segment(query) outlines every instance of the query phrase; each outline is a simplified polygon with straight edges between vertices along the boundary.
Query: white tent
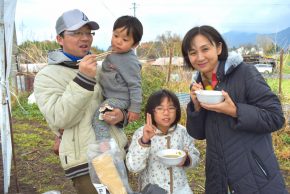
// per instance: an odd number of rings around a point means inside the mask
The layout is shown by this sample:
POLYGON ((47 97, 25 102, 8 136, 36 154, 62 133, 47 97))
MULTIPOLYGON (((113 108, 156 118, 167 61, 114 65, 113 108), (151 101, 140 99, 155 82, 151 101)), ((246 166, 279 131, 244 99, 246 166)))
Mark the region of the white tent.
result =
POLYGON ((4 193, 8 193, 8 189, 10 184, 11 164, 12 160, 12 151, 11 130, 10 109, 11 105, 10 96, 9 80, 11 67, 12 46, 13 42, 15 13, 16 5, 16 0, 0 0, 0 117, 1 139, 1 143, 3 163, 4 190, 4 193))

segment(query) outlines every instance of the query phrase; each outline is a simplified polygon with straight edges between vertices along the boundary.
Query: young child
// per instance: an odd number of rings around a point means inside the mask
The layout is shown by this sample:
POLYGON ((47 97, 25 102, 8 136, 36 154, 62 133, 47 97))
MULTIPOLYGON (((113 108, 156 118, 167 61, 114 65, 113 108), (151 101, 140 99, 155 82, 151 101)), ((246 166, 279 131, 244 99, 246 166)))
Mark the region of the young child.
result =
POLYGON ((130 16, 122 16, 115 21, 113 28, 113 32, 111 40, 111 47, 112 53, 105 58, 102 64, 102 68, 100 74, 100 82, 105 100, 100 107, 99 111, 96 112, 93 123, 94 128, 96 133, 97 139, 101 139, 105 136, 109 136, 108 124, 102 121, 102 116, 104 112, 109 111, 113 108, 117 108, 128 110, 128 123, 138 119, 141 111, 142 96, 141 83, 141 65, 137 57, 134 52, 134 49, 138 46, 143 34, 143 27, 140 21, 136 17, 130 16))
POLYGON ((146 119, 146 124, 135 131, 129 150, 126 156, 126 163, 128 170, 135 173, 139 173, 140 190, 149 184, 156 184, 171 194, 191 194, 192 192, 187 179, 185 168, 194 167, 198 164, 199 158, 199 152, 194 145, 194 140, 187 132, 186 128, 177 123, 180 121, 181 115, 180 103, 176 95, 170 91, 163 89, 152 94, 149 98, 145 109, 146 119), (156 155, 158 151, 164 149, 175 149, 184 150, 187 154, 183 161, 179 165, 170 167, 160 162, 156 155))

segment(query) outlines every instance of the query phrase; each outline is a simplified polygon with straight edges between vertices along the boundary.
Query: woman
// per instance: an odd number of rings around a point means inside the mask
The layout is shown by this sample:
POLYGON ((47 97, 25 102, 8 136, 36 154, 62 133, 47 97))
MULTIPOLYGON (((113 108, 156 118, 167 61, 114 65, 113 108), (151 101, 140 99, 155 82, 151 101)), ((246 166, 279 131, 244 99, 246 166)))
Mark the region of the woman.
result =
POLYGON ((285 121, 279 99, 271 90, 261 75, 254 66, 243 63, 241 56, 236 54, 228 55, 227 45, 219 32, 210 26, 203 26, 199 27, 195 27, 188 31, 183 40, 182 45, 182 54, 187 65, 200 72, 199 73, 196 83, 192 84, 190 91, 191 100, 187 108, 187 129, 189 134, 196 139, 206 139, 207 146, 206 151, 206 193, 211 194, 227 194, 229 189, 231 193, 251 194, 249 193, 262 194, 287 193, 284 181, 279 169, 278 163, 273 150, 271 136, 271 132, 278 130, 282 127, 285 121), (204 89, 221 90, 225 99, 224 101, 218 104, 211 105, 198 102, 194 91, 204 89))
POLYGON ((126 163, 130 172, 139 173, 140 190, 147 186, 145 185, 155 184, 166 191, 165 193, 174 194, 193 194, 188 182, 185 169, 194 167, 198 164, 199 158, 199 152, 195 147, 193 138, 189 136, 185 128, 178 124, 181 114, 180 104, 176 95, 170 91, 164 89, 154 92, 149 98, 145 109, 146 119, 146 124, 135 131, 126 158, 126 163), (174 149, 185 150, 187 154, 181 163, 176 166, 168 166, 164 164, 158 159, 156 154, 158 151, 165 149, 174 149))

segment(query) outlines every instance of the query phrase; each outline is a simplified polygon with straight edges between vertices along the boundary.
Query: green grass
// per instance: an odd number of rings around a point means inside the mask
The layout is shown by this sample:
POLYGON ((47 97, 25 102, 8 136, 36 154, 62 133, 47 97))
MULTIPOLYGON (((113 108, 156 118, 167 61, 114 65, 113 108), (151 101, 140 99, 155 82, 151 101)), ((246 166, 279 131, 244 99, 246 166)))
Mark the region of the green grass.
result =
POLYGON ((45 120, 38 107, 36 104, 28 104, 28 100, 27 100, 30 94, 28 93, 21 93, 16 100, 14 97, 12 100, 12 117, 16 119, 20 119, 35 120, 45 123, 45 120))
POLYGON ((288 54, 285 58, 285 60, 283 68, 283 73, 288 74, 290 74, 290 54, 288 54))
MULTIPOLYGON (((19 100, 21 105, 25 110, 25 112, 14 99, 12 109, 12 117, 19 122, 13 124, 15 144, 17 145, 17 156, 22 163, 19 175, 21 181, 35 186, 38 192, 42 193, 49 190, 60 190, 64 193, 71 193, 71 183, 64 179, 64 175, 60 165, 58 157, 52 153, 52 146, 54 141, 54 137, 47 125, 41 113, 36 105, 28 105, 27 100, 28 94, 19 95, 19 100), (59 169, 56 173, 55 168, 59 169), (41 158, 39 156, 42 151, 41 158), (57 185, 53 184, 57 181, 57 185)), ((161 69, 156 69, 152 67, 144 67, 142 73, 142 78, 143 100, 142 112, 144 112, 144 106, 149 96, 152 92, 162 88, 167 88, 173 91, 178 92, 182 91, 187 92, 189 83, 185 82, 181 83, 173 82, 166 84, 165 80, 166 76, 165 71, 161 69)), ((290 173, 290 131, 289 126, 285 126, 283 129, 272 134, 274 147, 281 169, 290 173)), ((197 168, 187 170, 187 175, 190 183, 195 182, 194 193, 198 194, 204 192, 205 171, 204 173, 205 149, 206 145, 205 141, 196 141, 196 146, 199 150, 201 154, 201 161, 197 168)), ((282 85, 283 103, 290 103, 290 80, 282 80, 282 85)), ((144 114, 141 119, 128 125, 125 130, 130 139, 135 130, 144 124, 144 114)), ((268 83, 274 92, 278 92, 278 79, 267 79, 268 83)), ((182 109, 182 115, 181 124, 185 125, 186 117, 185 111, 182 109)), ((289 186, 290 183, 290 177, 288 174, 285 181, 289 186)))
MULTIPOLYGON (((289 103, 290 103, 290 79, 282 79, 281 83, 281 87, 282 97, 281 95, 282 102, 289 103)), ((267 82, 270 87, 271 87, 272 91, 276 93, 277 94, 279 94, 279 79, 272 79, 269 78, 265 80, 267 81, 267 82)))
POLYGON ((284 134, 283 136, 282 134, 282 139, 285 144, 290 144, 290 135, 286 134, 284 134))

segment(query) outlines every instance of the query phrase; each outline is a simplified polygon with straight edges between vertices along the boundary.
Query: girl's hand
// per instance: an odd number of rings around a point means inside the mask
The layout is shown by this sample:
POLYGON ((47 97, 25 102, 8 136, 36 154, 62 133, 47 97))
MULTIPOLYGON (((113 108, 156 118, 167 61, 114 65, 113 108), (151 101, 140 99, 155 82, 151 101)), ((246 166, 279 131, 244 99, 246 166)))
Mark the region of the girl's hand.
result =
POLYGON ((196 111, 199 111, 201 107, 199 101, 197 99, 195 91, 199 90, 203 90, 203 87, 201 83, 202 82, 196 83, 197 82, 193 83, 190 89, 190 93, 191 99, 194 105, 196 111))
POLYGON ((89 77, 94 78, 95 78, 96 75, 97 63, 96 55, 94 54, 89 54, 91 55, 87 55, 83 58, 81 60, 78 64, 79 66, 79 71, 89 77))
POLYGON ((148 112, 146 118, 146 123, 143 129, 143 131, 142 142, 147 143, 151 140, 151 139, 156 133, 156 128, 152 123, 152 118, 150 114, 148 112))
POLYGON ((220 113, 222 113, 231 116, 235 118, 237 117, 237 108, 236 106, 230 97, 227 92, 223 91, 222 92, 222 93, 225 99, 223 102, 216 104, 210 104, 200 103, 201 107, 208 110, 213 111, 220 113))
POLYGON ((186 160, 188 156, 188 151, 186 150, 183 151, 187 154, 183 157, 183 159, 177 166, 179 167, 183 167, 186 160))

